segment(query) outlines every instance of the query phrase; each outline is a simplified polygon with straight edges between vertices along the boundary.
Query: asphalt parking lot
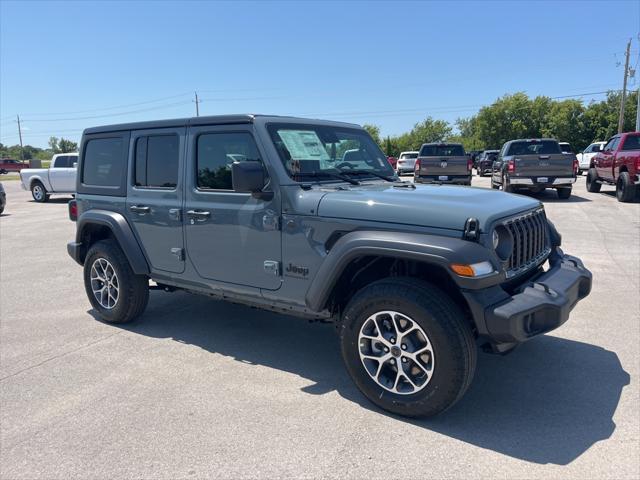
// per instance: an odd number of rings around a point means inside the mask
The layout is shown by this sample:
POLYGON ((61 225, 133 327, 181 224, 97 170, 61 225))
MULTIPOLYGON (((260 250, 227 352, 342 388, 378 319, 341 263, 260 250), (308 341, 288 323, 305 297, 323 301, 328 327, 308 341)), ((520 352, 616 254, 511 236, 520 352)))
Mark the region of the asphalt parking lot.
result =
MULTIPOLYGON (((387 414, 370 405, 355 388, 343 367, 332 326, 262 312, 185 293, 154 292, 143 318, 128 326, 111 326, 95 320, 83 288, 81 268, 66 255, 66 242, 74 236, 75 225, 67 219, 67 198, 53 198, 49 204, 35 204, 15 181, 4 182, 9 203, 0 221, 0 477, 4 479, 101 478, 427 478, 640 478, 640 203, 618 204, 610 186, 598 194, 586 193, 583 176, 569 201, 558 200, 553 191, 538 196, 563 236, 563 249, 582 258, 594 274, 593 294, 577 306, 568 322, 555 332, 529 342, 505 357, 480 354, 475 380, 466 396, 450 411, 432 420, 408 420, 387 414)), ((489 179, 474 177, 474 185, 488 187, 489 179)))

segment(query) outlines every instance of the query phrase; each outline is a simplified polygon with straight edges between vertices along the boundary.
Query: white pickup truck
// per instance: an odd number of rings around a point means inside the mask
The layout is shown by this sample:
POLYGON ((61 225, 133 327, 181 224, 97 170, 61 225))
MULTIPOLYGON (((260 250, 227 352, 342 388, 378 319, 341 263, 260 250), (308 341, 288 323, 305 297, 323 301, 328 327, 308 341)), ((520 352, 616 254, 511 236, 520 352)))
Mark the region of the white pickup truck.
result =
POLYGON ((598 141, 591 144, 581 153, 577 153, 577 157, 579 165, 578 171, 578 175, 581 175, 583 171, 588 171, 590 167, 590 163, 592 158, 599 152, 603 150, 605 145, 607 142, 602 141, 598 141))
POLYGON ((76 178, 78 157, 78 153, 66 153, 53 155, 49 169, 21 169, 20 174, 22 188, 26 190, 30 190, 35 201, 40 203, 47 202, 51 194, 74 194, 76 190, 76 178))

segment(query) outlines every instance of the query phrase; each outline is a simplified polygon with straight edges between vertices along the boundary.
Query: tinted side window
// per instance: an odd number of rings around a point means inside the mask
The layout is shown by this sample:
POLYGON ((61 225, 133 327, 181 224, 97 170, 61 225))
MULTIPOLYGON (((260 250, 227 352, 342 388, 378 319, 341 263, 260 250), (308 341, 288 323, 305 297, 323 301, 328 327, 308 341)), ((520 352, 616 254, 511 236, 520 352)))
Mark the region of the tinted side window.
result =
POLYGON ((86 185, 115 187, 121 185, 125 170, 126 160, 126 146, 122 137, 117 137, 113 138, 100 138, 89 140, 85 147, 82 182, 86 185))
POLYGON ((628 151, 633 150, 640 150, 640 136, 633 135, 635 136, 627 136, 622 147, 622 150, 628 151))
POLYGON ((137 139, 136 144, 135 167, 135 185, 146 187, 175 188, 178 180, 179 148, 179 138, 175 135, 163 135, 157 136, 141 137, 137 139))
POLYGON ((60 156, 55 159, 54 164, 50 167, 55 168, 67 168, 70 166, 69 163, 69 157, 67 156, 60 156))
POLYGON ((604 149, 606 151, 611 151, 616 149, 619 139, 619 137, 614 137, 607 143, 604 149))
POLYGON ((239 133, 213 133, 200 135, 197 140, 197 186, 201 189, 232 190, 231 164, 236 161, 259 161, 260 157, 254 140, 251 134, 238 132, 239 133))

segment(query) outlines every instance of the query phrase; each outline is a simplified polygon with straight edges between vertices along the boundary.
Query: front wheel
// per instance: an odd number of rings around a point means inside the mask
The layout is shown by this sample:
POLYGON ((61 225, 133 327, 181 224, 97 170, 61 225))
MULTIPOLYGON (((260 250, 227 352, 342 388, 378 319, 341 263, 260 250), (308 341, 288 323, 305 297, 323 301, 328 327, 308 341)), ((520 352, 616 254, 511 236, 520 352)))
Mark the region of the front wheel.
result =
POLYGON ((587 174, 586 181, 586 187, 588 192, 593 193, 598 193, 601 189, 601 184, 597 180, 598 177, 595 168, 590 168, 587 174))
POLYGON ((472 380, 475 369, 477 351, 469 323, 460 309, 448 295, 433 285, 416 279, 397 278, 378 281, 360 290, 347 305, 341 322, 340 337, 342 354, 347 370, 358 388, 369 400, 383 409, 396 414, 413 417, 424 417, 438 414, 452 406, 464 395, 472 380))
POLYGON ((42 183, 36 180, 31 187, 32 196, 35 201, 39 203, 46 203, 49 199, 49 195, 46 190, 42 183))
POLYGON ((109 323, 126 323, 133 320, 143 312, 148 302, 149 295, 148 280, 146 276, 134 274, 124 254, 117 243, 111 240, 104 240, 96 243, 92 246, 87 254, 84 265, 84 282, 87 295, 92 305, 102 320, 109 323))

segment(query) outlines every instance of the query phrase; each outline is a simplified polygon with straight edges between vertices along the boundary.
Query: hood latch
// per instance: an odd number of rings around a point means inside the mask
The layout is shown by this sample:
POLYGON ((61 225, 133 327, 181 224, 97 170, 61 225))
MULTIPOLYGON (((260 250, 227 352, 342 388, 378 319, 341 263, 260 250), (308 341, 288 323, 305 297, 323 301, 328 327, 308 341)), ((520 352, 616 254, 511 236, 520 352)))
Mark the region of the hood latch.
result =
POLYGON ((475 218, 471 217, 466 220, 464 228, 463 239, 476 242, 480 239, 480 228, 479 221, 475 218))

